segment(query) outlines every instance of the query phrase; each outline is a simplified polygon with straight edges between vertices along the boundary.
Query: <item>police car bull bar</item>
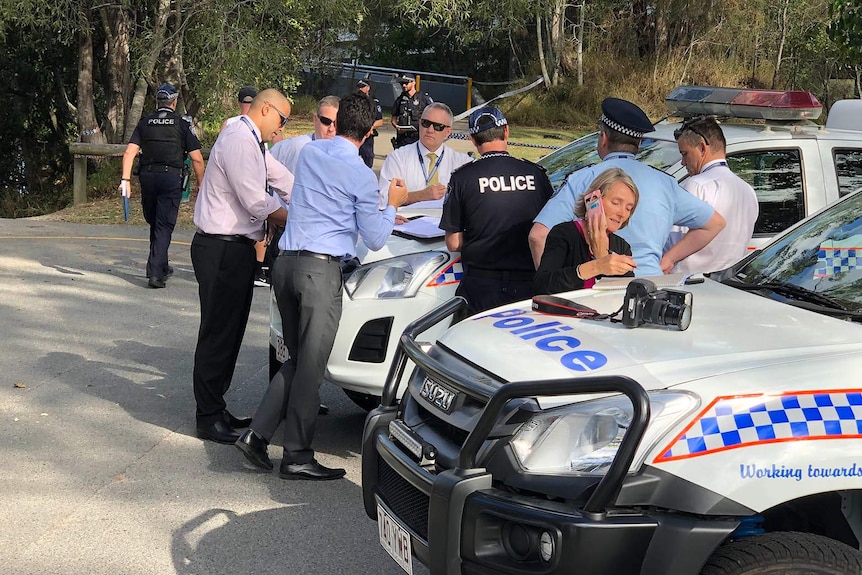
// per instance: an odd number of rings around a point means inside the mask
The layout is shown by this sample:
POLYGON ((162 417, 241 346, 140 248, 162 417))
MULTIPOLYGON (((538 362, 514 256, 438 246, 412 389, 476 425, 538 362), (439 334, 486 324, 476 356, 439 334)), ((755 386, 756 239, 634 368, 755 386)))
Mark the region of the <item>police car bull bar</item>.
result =
POLYGON ((613 461, 582 509, 585 514, 600 515, 605 511, 624 481, 649 422, 650 414, 649 396, 643 387, 629 377, 614 375, 504 383, 500 386, 492 386, 473 381, 465 385, 462 377, 434 358, 429 356, 416 341, 417 336, 438 323, 466 309, 467 301, 460 296, 447 301, 407 326, 400 337, 382 395, 381 407, 385 408, 395 406, 397 389, 408 358, 427 374, 458 392, 474 395, 478 392, 486 398, 487 402, 475 426, 468 435, 459 452, 457 467, 462 470, 474 469, 478 451, 491 434, 506 404, 512 399, 542 396, 606 393, 621 393, 627 396, 633 405, 632 422, 626 431, 613 461))

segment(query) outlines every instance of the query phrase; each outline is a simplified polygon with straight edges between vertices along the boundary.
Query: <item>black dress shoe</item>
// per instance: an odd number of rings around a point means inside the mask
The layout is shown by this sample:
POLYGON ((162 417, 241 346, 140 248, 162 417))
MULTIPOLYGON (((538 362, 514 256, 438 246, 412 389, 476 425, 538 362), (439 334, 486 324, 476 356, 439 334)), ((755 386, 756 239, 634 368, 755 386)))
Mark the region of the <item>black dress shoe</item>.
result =
POLYGON ((267 448, 267 441, 252 430, 248 429, 240 437, 235 444, 243 453, 249 462, 260 469, 269 470, 273 470, 273 465, 268 455, 267 448))
POLYGON ((242 418, 238 418, 234 416, 229 412, 225 411, 224 416, 225 423, 230 427, 234 429, 242 429, 247 428, 251 425, 252 421, 251 417, 242 418))
POLYGON ((151 277, 148 281, 148 286, 151 288, 166 288, 166 283, 164 278, 151 277))
POLYGON ((239 434, 236 432, 223 421, 217 419, 214 423, 207 425, 198 424, 196 429, 198 437, 204 439, 224 444, 234 444, 239 438, 239 434))
POLYGON ((320 403, 319 406, 318 414, 321 415, 327 415, 329 412, 329 407, 324 404, 320 403))
POLYGON ((346 474, 345 469, 337 468, 328 468, 322 465, 313 458, 309 463, 303 464, 285 463, 283 460, 280 467, 279 475, 282 479, 291 480, 332 480, 341 478, 346 474))
POLYGON ((165 271, 164 275, 165 279, 172 277, 174 273, 174 269, 172 266, 168 265, 165 271))

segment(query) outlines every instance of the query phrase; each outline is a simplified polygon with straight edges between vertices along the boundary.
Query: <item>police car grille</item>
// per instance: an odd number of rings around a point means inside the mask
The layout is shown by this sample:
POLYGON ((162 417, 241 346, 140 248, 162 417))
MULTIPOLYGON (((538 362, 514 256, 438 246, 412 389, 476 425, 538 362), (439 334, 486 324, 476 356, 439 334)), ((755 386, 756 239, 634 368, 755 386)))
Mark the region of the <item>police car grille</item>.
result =
POLYGON ((429 497, 407 482, 382 460, 378 457, 378 489, 381 497, 386 504, 401 521, 424 541, 428 541, 428 517, 429 497))
POLYGON ((439 418, 421 405, 417 405, 417 410, 420 416, 426 425, 431 428, 439 435, 460 448, 466 440, 469 432, 448 423, 444 420, 439 418))

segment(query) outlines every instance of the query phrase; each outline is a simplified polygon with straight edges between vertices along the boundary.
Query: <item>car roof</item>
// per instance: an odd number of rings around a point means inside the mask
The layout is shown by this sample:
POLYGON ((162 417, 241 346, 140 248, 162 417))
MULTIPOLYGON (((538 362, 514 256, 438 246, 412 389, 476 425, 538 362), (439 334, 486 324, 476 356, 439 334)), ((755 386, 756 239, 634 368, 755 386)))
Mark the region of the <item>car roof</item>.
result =
MULTIPOLYGON (((799 138, 840 141, 853 141, 858 142, 862 136, 862 132, 855 130, 828 128, 822 125, 811 123, 801 124, 785 123, 742 123, 735 119, 732 123, 719 121, 728 145, 741 142, 786 140, 790 140, 799 138)), ((681 125, 681 121, 670 121, 664 120, 655 125, 655 130, 645 135, 644 138, 672 142, 676 141, 672 132, 681 125)))

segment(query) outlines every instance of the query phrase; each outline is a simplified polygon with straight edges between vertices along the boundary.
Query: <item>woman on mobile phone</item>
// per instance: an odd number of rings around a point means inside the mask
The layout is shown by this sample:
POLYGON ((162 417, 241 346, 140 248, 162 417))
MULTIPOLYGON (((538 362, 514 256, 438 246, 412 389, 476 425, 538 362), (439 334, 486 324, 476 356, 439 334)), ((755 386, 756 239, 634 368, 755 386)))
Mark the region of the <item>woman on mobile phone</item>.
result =
POLYGON ((592 287, 600 276, 633 276, 636 265, 629 244, 614 233, 627 224, 638 203, 639 195, 637 187, 629 176, 620 168, 611 168, 601 173, 586 189, 575 204, 574 220, 556 225, 549 233, 541 261, 534 280, 534 294, 550 294, 592 287))

